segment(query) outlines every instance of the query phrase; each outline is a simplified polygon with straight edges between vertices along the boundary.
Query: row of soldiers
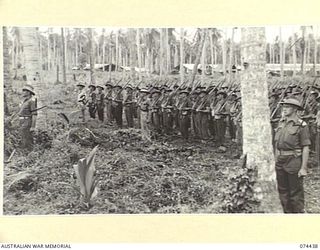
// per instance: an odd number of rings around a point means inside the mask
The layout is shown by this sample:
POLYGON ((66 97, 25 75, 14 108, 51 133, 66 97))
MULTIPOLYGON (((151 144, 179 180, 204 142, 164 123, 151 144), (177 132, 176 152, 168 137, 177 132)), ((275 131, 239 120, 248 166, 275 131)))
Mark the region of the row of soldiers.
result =
MULTIPOLYGON (((179 131, 183 138, 187 139, 191 136, 202 140, 215 139, 217 146, 223 146, 225 142, 226 134, 229 134, 230 139, 237 142, 241 145, 242 138, 241 107, 241 99, 239 85, 235 82, 223 87, 224 81, 205 87, 197 84, 193 87, 180 86, 176 84, 172 86, 164 84, 160 86, 154 85, 148 85, 144 88, 134 87, 127 83, 123 86, 108 82, 104 85, 89 85, 88 93, 85 88, 85 84, 78 83, 79 93, 78 101, 83 111, 83 120, 85 116, 84 111, 87 109, 91 118, 96 118, 96 114, 101 122, 112 123, 115 121, 118 127, 122 129, 124 116, 128 127, 134 127, 141 128, 147 138, 164 134, 169 135, 179 131)), ((299 115, 309 123, 312 138, 315 138, 316 128, 316 124, 315 120, 319 107, 320 96, 318 87, 309 85, 304 88, 298 85, 290 84, 286 87, 280 86, 270 87, 269 102, 271 117, 271 122, 273 130, 273 135, 281 116, 280 102, 286 98, 293 97, 298 99, 303 103, 304 111, 299 115)), ((312 149, 315 149, 315 140, 312 140, 312 149)))
POLYGON ((161 134, 169 135, 179 131, 183 138, 188 139, 191 135, 202 140, 206 140, 214 138, 218 146, 223 146, 225 142, 225 138, 227 130, 232 140, 236 142, 236 138, 241 138, 241 117, 239 116, 241 109, 241 104, 239 91, 237 86, 229 87, 221 87, 221 83, 207 87, 204 87, 197 84, 194 88, 175 85, 171 87, 165 84, 160 86, 153 86, 149 85, 145 88, 134 87, 128 84, 124 86, 117 84, 113 85, 109 82, 104 85, 89 85, 89 90, 86 94, 84 84, 76 84, 79 88, 79 93, 78 102, 84 111, 86 106, 90 116, 93 119, 98 115, 98 119, 102 122, 112 123, 115 120, 120 129, 123 125, 123 113, 128 127, 137 127, 142 129, 144 135, 148 138, 155 137, 161 134))

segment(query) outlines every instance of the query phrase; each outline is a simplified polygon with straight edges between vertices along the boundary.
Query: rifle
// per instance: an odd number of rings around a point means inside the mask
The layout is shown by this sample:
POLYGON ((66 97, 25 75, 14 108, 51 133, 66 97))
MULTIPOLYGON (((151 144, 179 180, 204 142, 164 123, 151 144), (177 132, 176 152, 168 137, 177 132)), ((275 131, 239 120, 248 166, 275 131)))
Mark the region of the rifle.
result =
POLYGON ((279 100, 276 107, 271 115, 271 121, 278 110, 280 106, 280 104, 284 98, 285 94, 287 90, 290 86, 290 84, 288 84, 284 91, 283 91, 279 100))
POLYGON ((204 99, 200 104, 198 108, 198 109, 202 109, 204 104, 206 103, 209 98, 210 97, 211 97, 214 92, 220 88, 218 87, 223 85, 223 84, 226 80, 226 78, 225 78, 219 83, 218 84, 218 85, 210 91, 206 97, 204 97, 204 99))
POLYGON ((302 106, 304 110, 305 110, 308 103, 307 102, 311 94, 312 88, 315 84, 317 80, 320 76, 314 76, 315 79, 314 80, 312 84, 312 85, 309 86, 308 93, 306 96, 306 98, 304 98, 302 104, 303 102, 302 106))

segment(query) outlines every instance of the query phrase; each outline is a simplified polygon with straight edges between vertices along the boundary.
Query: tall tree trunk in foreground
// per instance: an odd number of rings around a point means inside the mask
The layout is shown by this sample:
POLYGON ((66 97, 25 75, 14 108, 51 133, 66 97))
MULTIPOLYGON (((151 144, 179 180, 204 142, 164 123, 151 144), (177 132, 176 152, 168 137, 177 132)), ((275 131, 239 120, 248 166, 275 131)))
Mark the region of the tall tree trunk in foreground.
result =
MULTIPOLYGON (((25 70, 28 83, 32 85, 36 94, 37 102, 38 107, 41 107, 46 104, 47 96, 47 90, 45 86, 40 81, 40 75, 41 69, 39 59, 40 54, 39 53, 38 39, 37 28, 27 27, 25 28, 19 28, 21 36, 21 41, 23 45, 25 58, 25 70)), ((43 129, 46 124, 45 115, 45 111, 39 111, 37 117, 37 121, 36 126, 43 129)))
MULTIPOLYGON (((1 37, 3 37, 3 77, 5 90, 4 93, 4 113, 5 115, 9 115, 9 111, 7 103, 6 93, 6 89, 7 90, 12 87, 12 78, 10 72, 10 63, 9 48, 7 32, 7 27, 3 27, 2 32, 3 32, 3 36, 0 34, 0 38, 1 37)), ((14 53, 14 51, 11 52, 14 53)), ((1 33, 1 29, 0 31, 1 33)))
POLYGON ((241 53, 243 61, 249 64, 242 70, 241 77, 242 111, 243 135, 243 153, 247 155, 247 166, 256 167, 258 172, 258 182, 254 189, 255 194, 261 201, 260 211, 269 213, 276 212, 281 212, 280 204, 276 187, 273 150, 271 134, 270 113, 268 102, 268 88, 266 78, 266 72, 265 68, 266 60, 266 49, 265 28, 242 28, 241 43, 241 53))

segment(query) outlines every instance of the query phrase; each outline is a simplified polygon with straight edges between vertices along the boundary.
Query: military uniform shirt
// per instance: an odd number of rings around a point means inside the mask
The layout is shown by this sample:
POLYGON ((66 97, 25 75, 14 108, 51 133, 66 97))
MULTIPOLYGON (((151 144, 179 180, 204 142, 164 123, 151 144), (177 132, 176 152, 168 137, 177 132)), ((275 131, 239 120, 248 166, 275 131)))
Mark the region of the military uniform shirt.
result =
POLYGON ((36 100, 32 97, 28 99, 25 99, 21 105, 20 111, 19 112, 19 116, 22 117, 31 117, 33 115, 37 115, 37 110, 36 112, 37 107, 36 100))
POLYGON ((282 119, 279 124, 278 128, 276 129, 275 142, 276 140, 277 149, 282 150, 290 150, 301 149, 305 146, 307 146, 311 145, 309 130, 307 123, 300 119, 291 120, 282 119))

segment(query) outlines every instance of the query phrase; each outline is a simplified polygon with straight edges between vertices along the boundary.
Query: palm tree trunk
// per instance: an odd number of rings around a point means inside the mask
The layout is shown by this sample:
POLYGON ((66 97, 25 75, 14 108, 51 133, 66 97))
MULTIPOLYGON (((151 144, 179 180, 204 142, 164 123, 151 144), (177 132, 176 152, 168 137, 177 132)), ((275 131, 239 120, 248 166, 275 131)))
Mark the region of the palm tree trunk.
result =
POLYGON ((182 27, 180 30, 180 83, 182 84, 184 81, 184 65, 183 67, 184 61, 184 30, 182 27))
POLYGON ((50 38, 50 32, 49 34, 50 29, 49 27, 48 31, 48 35, 47 46, 47 52, 48 56, 47 59, 47 68, 49 72, 51 70, 51 66, 50 64, 51 60, 51 56, 50 49, 51 51, 50 38))
POLYGON ((61 32, 62 46, 62 70, 63 80, 63 84, 66 84, 66 50, 65 41, 64 28, 61 28, 61 32))
POLYGON ((284 63, 283 52, 284 48, 282 39, 282 30, 280 26, 280 28, 279 32, 280 30, 279 36, 280 40, 279 44, 280 42, 280 72, 281 80, 283 80, 284 76, 284 63))
POLYGON ((214 50, 213 39, 212 35, 213 37, 212 31, 210 31, 210 37, 209 35, 210 43, 211 59, 211 73, 214 74, 214 66, 216 63, 214 55, 215 54, 214 50))
MULTIPOLYGON (((38 107, 42 107, 45 103, 47 99, 47 95, 45 94, 47 90, 45 86, 40 81, 40 74, 41 72, 39 58, 39 53, 37 28, 26 27, 28 28, 19 28, 21 36, 21 41, 23 45, 25 58, 25 70, 28 83, 32 85, 36 94, 38 107)), ((39 128, 43 128, 46 123, 44 112, 40 111, 37 116, 37 121, 36 126, 39 128)))
POLYGON ((169 41, 169 32, 167 27, 165 30, 165 36, 166 40, 165 44, 166 48, 166 75, 168 76, 169 72, 170 74, 171 66, 171 54, 170 50, 171 52, 169 41))
POLYGON ((292 47, 292 58, 294 67, 293 70, 293 76, 296 76, 296 58, 297 60, 296 55, 296 48, 295 41, 293 41, 294 43, 292 47))
POLYGON ((87 33, 88 31, 89 45, 89 53, 90 71, 90 84, 95 84, 95 77, 94 68, 95 64, 94 57, 93 38, 93 32, 92 28, 88 28, 87 33))
POLYGON ((265 28, 242 28, 241 43, 241 53, 243 60, 242 65, 245 61, 248 65, 241 73, 242 116, 243 132, 243 153, 247 155, 247 165, 258 170, 258 181, 257 186, 254 190, 258 197, 262 197, 260 206, 261 212, 280 212, 281 210, 276 188, 273 151, 271 134, 270 113, 268 102, 268 87, 266 79, 266 72, 265 68, 266 60, 266 51, 265 28))
POLYGON ((303 76, 305 73, 305 68, 306 56, 305 39, 305 33, 306 27, 304 26, 302 26, 302 40, 300 44, 301 46, 301 72, 303 76))
POLYGON ((136 37, 137 54, 138 62, 138 76, 140 82, 142 78, 141 77, 141 56, 140 41, 140 32, 139 28, 137 28, 136 37))
POLYGON ((163 57, 164 52, 163 43, 163 30, 164 29, 160 28, 160 51, 159 60, 160 74, 160 78, 164 77, 163 76, 163 66, 164 62, 163 57))
POLYGON ((226 75, 226 59, 227 55, 226 50, 226 41, 225 36, 222 42, 222 69, 223 75, 226 75))
POLYGON ((116 47, 115 62, 116 67, 115 65, 115 71, 118 71, 119 55, 119 31, 117 31, 115 35, 116 37, 116 47))
POLYGON ((193 86, 193 83, 196 75, 198 71, 198 66, 200 62, 201 54, 202 51, 205 44, 205 42, 207 34, 207 29, 203 29, 202 32, 200 42, 198 46, 198 48, 195 61, 194 68, 193 66, 193 71, 191 77, 190 86, 194 87, 193 86))
MULTIPOLYGON (((12 78, 10 72, 10 64, 9 47, 8 40, 7 27, 2 27, 4 28, 0 29, 0 37, 3 37, 3 47, 1 48, 0 49, 0 54, 3 53, 3 73, 4 86, 7 91, 10 88, 12 88, 12 78), (2 53, 1 49, 3 49, 3 51, 2 53)), ((4 113, 5 115, 9 115, 9 111, 7 102, 6 91, 4 91, 4 113)), ((11 52, 14 53, 14 51, 11 52)))
POLYGON ((206 40, 207 40, 205 37, 203 47, 202 46, 201 60, 201 67, 202 71, 201 78, 201 85, 204 86, 205 82, 205 71, 206 67, 205 63, 206 55, 206 40))
POLYGON ((232 35, 230 43, 230 47, 229 60, 229 80, 230 82, 232 77, 232 73, 233 57, 233 50, 234 34, 234 29, 236 28, 232 28, 232 35))
POLYGON ((314 63, 313 68, 314 66, 313 72, 314 70, 314 76, 315 76, 317 72, 316 72, 317 56, 318 51, 317 40, 317 34, 318 33, 314 32, 314 56, 313 61, 314 63))

